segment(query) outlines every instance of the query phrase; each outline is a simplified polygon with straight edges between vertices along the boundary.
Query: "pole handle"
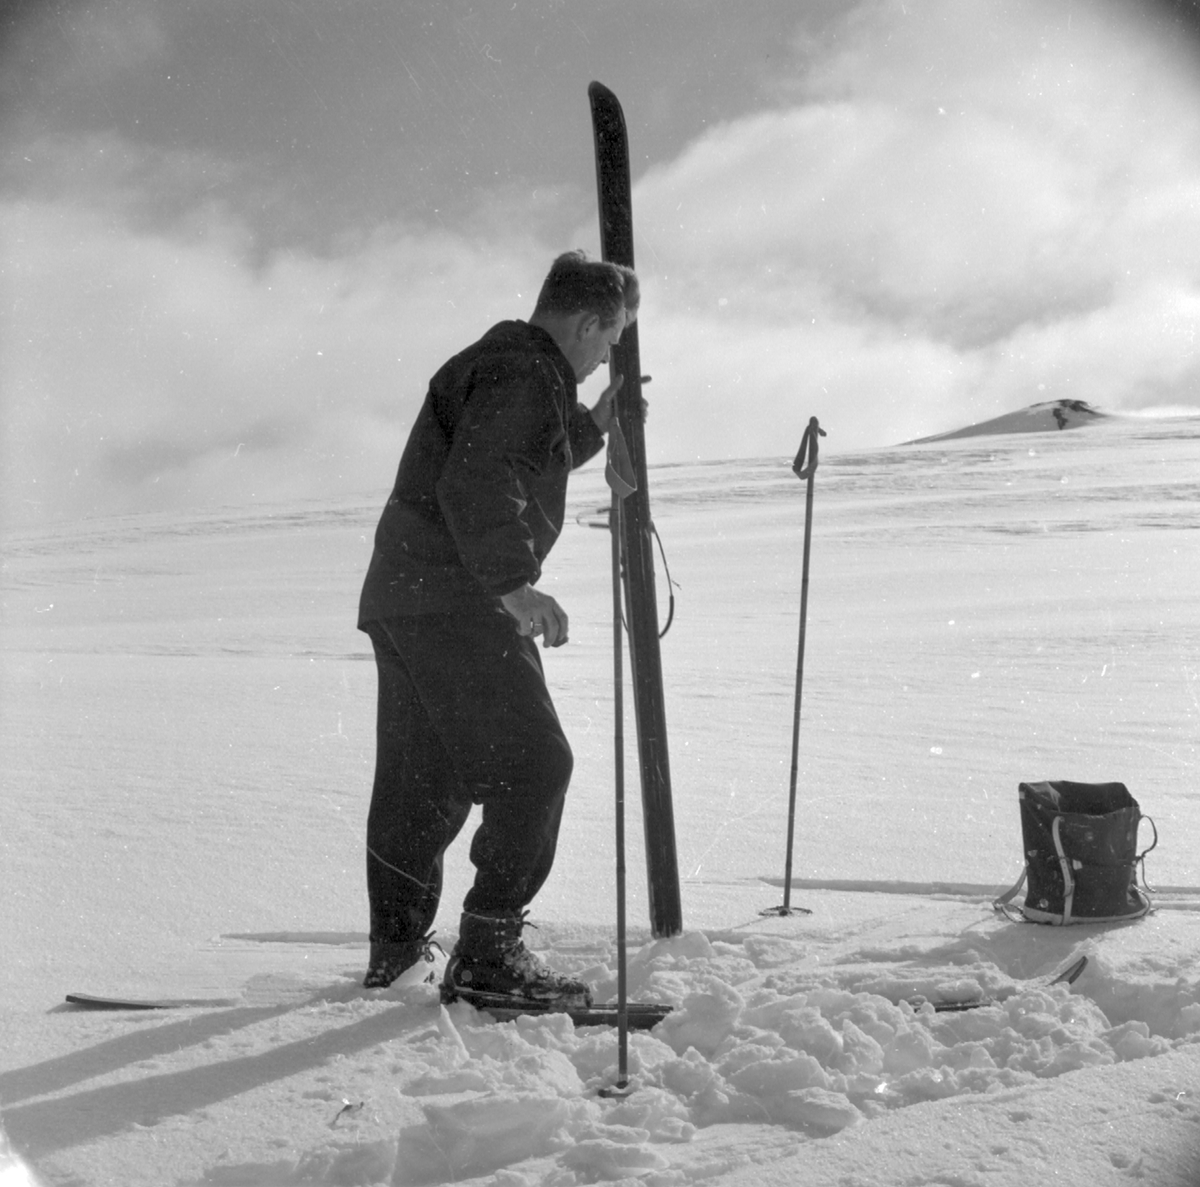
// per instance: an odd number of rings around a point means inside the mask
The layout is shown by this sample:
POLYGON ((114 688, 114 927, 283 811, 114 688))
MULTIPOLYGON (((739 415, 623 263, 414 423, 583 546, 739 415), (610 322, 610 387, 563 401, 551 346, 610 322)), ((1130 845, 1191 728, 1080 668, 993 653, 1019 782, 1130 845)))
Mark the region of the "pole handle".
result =
POLYGON ((825 431, 820 428, 817 417, 812 416, 804 432, 799 450, 793 464, 793 470, 801 480, 807 480, 815 471, 818 464, 818 437, 823 437, 827 435, 825 431))

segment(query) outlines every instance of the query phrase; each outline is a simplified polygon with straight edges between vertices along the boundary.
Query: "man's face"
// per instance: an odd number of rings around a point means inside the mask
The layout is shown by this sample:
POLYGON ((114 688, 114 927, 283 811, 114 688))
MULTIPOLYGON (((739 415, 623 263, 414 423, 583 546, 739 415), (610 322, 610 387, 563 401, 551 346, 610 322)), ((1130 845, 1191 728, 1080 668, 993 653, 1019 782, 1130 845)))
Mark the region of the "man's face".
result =
POLYGON ((608 361, 611 347, 617 343, 626 325, 626 313, 623 308, 612 325, 603 328, 597 315, 591 313, 581 320, 577 329, 575 344, 576 348, 570 361, 574 368, 577 381, 582 382, 600 366, 608 361))

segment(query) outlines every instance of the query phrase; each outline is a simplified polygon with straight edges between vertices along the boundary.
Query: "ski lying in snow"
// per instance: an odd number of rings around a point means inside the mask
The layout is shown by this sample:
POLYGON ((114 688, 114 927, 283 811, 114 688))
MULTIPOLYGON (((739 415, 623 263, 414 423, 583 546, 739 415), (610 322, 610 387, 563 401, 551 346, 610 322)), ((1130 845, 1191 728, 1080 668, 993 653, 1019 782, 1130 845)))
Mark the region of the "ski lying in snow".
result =
POLYGON ((83 993, 69 993, 64 997, 67 1003, 83 1008, 97 1010, 163 1010, 193 1008, 225 1008, 245 1004, 237 999, 227 998, 200 998, 144 999, 102 996, 83 993))
MULTIPOLYGON (((549 1016, 563 1014, 570 1018, 575 1026, 619 1026, 618 1004, 613 1003, 566 1009, 552 1003, 521 1002, 508 995, 476 992, 469 995, 459 994, 446 1000, 446 1004, 461 1002, 490 1015, 498 1021, 509 1021, 524 1016, 549 1016)), ((653 1027, 671 1012, 672 1006, 655 1003, 631 1002, 626 1005, 627 1024, 630 1029, 646 1030, 653 1027)))
MULTIPOLYGON (((509 1021, 522 1016, 548 1016, 557 1013, 565 1013, 576 1027, 589 1026, 602 1026, 617 1027, 619 1023, 618 1007, 614 1004, 596 1005, 584 1009, 556 1010, 540 1008, 514 1007, 510 1004, 504 1005, 476 1006, 499 1021, 509 1021)), ((671 1012, 671 1006, 640 1002, 627 1004, 627 1027, 632 1030, 650 1030, 671 1012)))
MULTIPOLYGON (((926 1004, 931 1004, 935 1012, 961 1012, 988 1006, 1001 1004, 1003 999, 989 997, 977 998, 961 1001, 931 1000, 923 996, 917 996, 906 1001, 916 1009, 926 1004)), ((1088 962, 1088 956, 1083 956, 1045 984, 1047 985, 1062 984, 1073 984, 1084 970, 1088 962)))

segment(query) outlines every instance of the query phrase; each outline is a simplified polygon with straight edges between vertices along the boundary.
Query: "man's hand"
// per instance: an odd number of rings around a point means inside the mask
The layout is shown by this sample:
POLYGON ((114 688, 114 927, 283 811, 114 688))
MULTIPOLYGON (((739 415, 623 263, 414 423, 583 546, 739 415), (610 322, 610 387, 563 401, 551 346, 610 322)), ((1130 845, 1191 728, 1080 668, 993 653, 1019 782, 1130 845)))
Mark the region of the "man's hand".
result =
POLYGON ((615 396, 622 386, 624 377, 619 374, 608 386, 601 395, 595 406, 590 411, 594 422, 601 433, 607 433, 611 425, 615 412, 615 396))
POLYGON ((556 647, 568 642, 568 619, 566 613, 553 598, 527 584, 512 592, 500 597, 503 607, 517 622, 518 633, 524 636, 543 636, 543 647, 556 647))
MULTIPOLYGON (((607 433, 615 416, 615 398, 617 393, 623 385, 624 376, 617 376, 615 380, 606 388, 595 405, 590 411, 593 420, 602 433, 607 433)), ((642 416, 644 421, 648 416, 649 403, 643 398, 641 402, 642 416)), ((650 376, 642 376, 642 384, 650 382, 650 376)))

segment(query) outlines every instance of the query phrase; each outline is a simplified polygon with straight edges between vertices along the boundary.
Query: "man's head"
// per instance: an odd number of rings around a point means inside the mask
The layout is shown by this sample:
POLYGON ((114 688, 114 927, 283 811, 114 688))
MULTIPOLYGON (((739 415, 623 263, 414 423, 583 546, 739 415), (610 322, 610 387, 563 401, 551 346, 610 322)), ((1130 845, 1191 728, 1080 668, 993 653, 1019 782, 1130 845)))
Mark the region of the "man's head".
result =
POLYGON ((635 319, 640 296, 636 274, 630 268, 606 262, 590 260, 583 251, 572 251, 559 256, 554 262, 543 284, 531 322, 545 328, 554 338, 572 366, 577 380, 582 381, 608 358, 610 347, 618 341, 625 326, 635 319))
POLYGON ((541 289, 533 315, 563 316, 583 312, 596 314, 605 328, 612 326, 623 309, 629 324, 635 319, 640 298, 637 276, 631 268, 607 262, 590 260, 581 249, 562 254, 554 261, 541 289))

